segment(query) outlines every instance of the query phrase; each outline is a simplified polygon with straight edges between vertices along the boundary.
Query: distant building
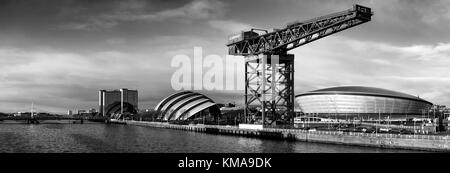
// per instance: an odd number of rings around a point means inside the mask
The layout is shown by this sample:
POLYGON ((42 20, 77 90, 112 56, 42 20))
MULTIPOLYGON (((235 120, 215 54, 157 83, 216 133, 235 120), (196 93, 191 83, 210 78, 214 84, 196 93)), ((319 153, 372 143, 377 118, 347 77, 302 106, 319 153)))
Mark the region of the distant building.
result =
POLYGON ((450 109, 448 108, 444 105, 438 105, 436 104, 435 106, 434 104, 430 110, 431 111, 437 111, 440 112, 438 111, 444 112, 442 111, 447 111, 450 109))
POLYGON ((82 109, 78 109, 80 110, 77 110, 77 114, 81 115, 82 114, 87 113, 87 111, 82 109))
POLYGON ((100 90, 99 93, 99 113, 104 116, 108 114, 115 113, 119 113, 123 114, 125 112, 137 112, 138 108, 138 91, 136 90, 129 90, 125 88, 121 88, 123 89, 110 91, 104 90, 100 90))
POLYGON ((447 119, 450 120, 450 108, 449 108, 444 105, 433 105, 433 107, 429 110, 429 114, 436 115, 442 114, 446 120, 447 119))
POLYGON ((228 108, 232 107, 236 107, 236 104, 234 103, 229 103, 225 104, 221 103, 217 103, 217 104, 219 107, 220 108, 227 107, 228 108))
POLYGON ((91 113, 96 113, 97 112, 96 109, 92 108, 91 109, 90 108, 88 112, 91 113))
POLYGON ((73 115, 73 111, 72 110, 68 110, 67 116, 68 115, 69 116, 73 115))

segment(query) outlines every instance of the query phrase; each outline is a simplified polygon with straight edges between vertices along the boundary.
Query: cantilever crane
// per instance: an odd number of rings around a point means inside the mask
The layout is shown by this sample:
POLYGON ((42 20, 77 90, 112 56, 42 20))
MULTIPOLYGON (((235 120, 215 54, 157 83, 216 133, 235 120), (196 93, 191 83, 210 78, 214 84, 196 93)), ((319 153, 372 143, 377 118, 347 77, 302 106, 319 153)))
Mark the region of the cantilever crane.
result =
POLYGON ((352 9, 300 22, 295 22, 288 24, 285 28, 259 34, 255 29, 248 31, 244 31, 239 34, 229 37, 229 42, 227 45, 230 55, 238 55, 245 56, 245 86, 245 104, 244 113, 247 122, 248 117, 255 116, 251 114, 250 106, 255 102, 259 103, 261 107, 262 123, 264 127, 266 120, 266 112, 269 112, 269 117, 273 122, 280 119, 288 120, 293 124, 294 110, 294 55, 287 53, 288 51, 311 42, 370 21, 373 14, 370 8, 359 5, 354 5, 352 9))

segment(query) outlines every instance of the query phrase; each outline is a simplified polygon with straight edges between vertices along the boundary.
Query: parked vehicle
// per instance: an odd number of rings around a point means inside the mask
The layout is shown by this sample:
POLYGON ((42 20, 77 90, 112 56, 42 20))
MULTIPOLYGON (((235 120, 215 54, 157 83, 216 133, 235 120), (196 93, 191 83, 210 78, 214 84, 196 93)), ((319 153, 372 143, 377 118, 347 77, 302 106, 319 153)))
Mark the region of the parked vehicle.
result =
POLYGON ((401 130, 399 129, 391 129, 389 132, 389 133, 394 134, 401 134, 401 130))
POLYGON ((392 130, 389 128, 379 128, 379 132, 382 133, 388 133, 392 130))
POLYGON ((411 131, 406 129, 401 129, 400 132, 402 134, 413 134, 415 133, 411 131))

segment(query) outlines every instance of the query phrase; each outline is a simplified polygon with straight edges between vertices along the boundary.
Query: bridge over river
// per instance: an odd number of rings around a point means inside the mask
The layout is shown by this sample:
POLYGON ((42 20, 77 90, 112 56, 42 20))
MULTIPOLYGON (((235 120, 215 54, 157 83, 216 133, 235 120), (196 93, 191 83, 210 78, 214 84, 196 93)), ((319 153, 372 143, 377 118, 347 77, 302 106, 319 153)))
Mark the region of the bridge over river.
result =
POLYGON ((61 117, 55 116, 41 116, 43 117, 37 116, 32 116, 34 117, 28 116, 10 116, 8 117, 0 117, 0 121, 8 120, 17 121, 24 121, 28 124, 37 124, 40 122, 38 121, 53 120, 59 121, 64 120, 70 120, 79 121, 82 125, 84 122, 85 121, 104 122, 109 122, 110 120, 110 118, 106 117, 67 117, 59 116, 61 117))

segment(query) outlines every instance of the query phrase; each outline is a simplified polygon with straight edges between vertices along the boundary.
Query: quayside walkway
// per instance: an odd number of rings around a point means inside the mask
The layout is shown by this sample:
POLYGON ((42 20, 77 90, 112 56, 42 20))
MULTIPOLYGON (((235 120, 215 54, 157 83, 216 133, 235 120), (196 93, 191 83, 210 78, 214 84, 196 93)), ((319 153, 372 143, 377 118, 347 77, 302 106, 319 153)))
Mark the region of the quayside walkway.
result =
POLYGON ((426 135, 385 134, 366 133, 354 132, 330 131, 316 131, 296 129, 280 129, 276 128, 252 129, 243 129, 236 126, 228 126, 206 125, 199 124, 195 125, 180 125, 158 122, 133 121, 111 120, 111 122, 122 123, 122 124, 142 126, 190 131, 208 133, 213 134, 230 135, 272 139, 283 140, 290 140, 308 142, 328 143, 333 144, 351 145, 372 147, 419 150, 430 151, 450 152, 450 136, 426 135))

